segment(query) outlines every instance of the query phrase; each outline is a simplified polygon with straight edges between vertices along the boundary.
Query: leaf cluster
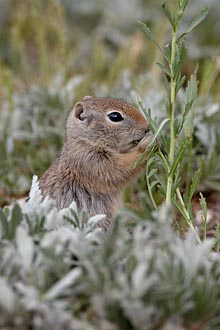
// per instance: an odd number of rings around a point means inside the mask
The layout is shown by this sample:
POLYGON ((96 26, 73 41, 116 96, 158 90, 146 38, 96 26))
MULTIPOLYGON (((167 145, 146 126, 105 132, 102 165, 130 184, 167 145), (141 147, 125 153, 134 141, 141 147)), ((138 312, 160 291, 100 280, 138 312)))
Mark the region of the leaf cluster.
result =
POLYGON ((50 200, 43 201, 36 177, 34 177, 29 199, 22 207, 16 203, 0 211, 0 326, 17 329, 18 325, 24 329, 83 329, 153 329, 172 329, 176 327, 187 329, 199 324, 208 330, 217 329, 220 323, 219 314, 220 262, 218 253, 212 251, 212 241, 206 241, 198 245, 194 233, 190 231, 185 241, 176 235, 170 225, 173 220, 172 211, 165 205, 153 214, 147 227, 145 219, 134 226, 132 236, 125 230, 125 224, 122 218, 117 220, 107 236, 97 225, 104 216, 96 216, 90 219, 82 214, 78 214, 75 202, 69 208, 58 211, 50 200))
POLYGON ((141 106, 144 111, 151 128, 154 134, 161 132, 161 145, 156 157, 150 158, 149 166, 154 168, 147 171, 147 182, 152 202, 155 208, 156 203, 153 197, 155 186, 163 194, 167 203, 173 202, 189 226, 193 228, 193 220, 194 218, 189 206, 196 188, 195 181, 198 185, 198 179, 199 175, 195 175, 191 185, 192 190, 186 192, 186 196, 182 196, 180 189, 180 180, 181 182, 180 169, 187 149, 192 148, 193 132, 193 104, 197 96, 197 83, 195 74, 191 75, 190 79, 187 84, 183 106, 183 111, 177 117, 177 111, 176 107, 177 101, 177 94, 183 86, 186 78, 182 73, 182 69, 186 54, 185 38, 197 25, 201 23, 208 13, 208 8, 204 8, 194 19, 184 33, 179 34, 179 26, 182 20, 184 12, 188 4, 188 0, 181 0, 177 2, 177 10, 173 11, 165 2, 162 6, 163 11, 170 24, 172 35, 172 40, 163 50, 149 28, 145 23, 140 23, 145 33, 148 37, 156 46, 159 50, 166 64, 157 63, 162 71, 164 84, 166 91, 165 108, 167 117, 159 125, 156 118, 151 118, 151 112, 145 110, 142 104, 141 106), (162 128, 167 121, 169 121, 169 129, 168 136, 163 136, 162 128), (158 165, 163 169, 162 176, 166 176, 167 180, 164 184, 164 179, 158 173, 158 165), (189 197, 185 197, 189 194, 189 197))

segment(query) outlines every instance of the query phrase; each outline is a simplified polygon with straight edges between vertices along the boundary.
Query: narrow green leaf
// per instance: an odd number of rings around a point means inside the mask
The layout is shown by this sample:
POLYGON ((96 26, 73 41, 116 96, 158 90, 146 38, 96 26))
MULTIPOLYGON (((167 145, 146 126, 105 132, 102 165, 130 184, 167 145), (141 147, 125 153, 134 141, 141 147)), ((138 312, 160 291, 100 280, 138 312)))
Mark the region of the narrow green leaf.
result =
POLYGON ((174 31, 176 31, 177 24, 178 20, 176 15, 171 11, 166 2, 165 1, 162 5, 163 10, 165 14, 165 15, 170 23, 174 31))
POLYGON ((190 203, 192 199, 196 189, 199 183, 201 175, 201 170, 199 169, 195 172, 191 185, 190 186, 189 197, 189 201, 190 203))
POLYGON ((0 221, 3 233, 3 236, 8 237, 8 222, 4 213, 2 209, 0 207, 0 221))
POLYGON ((170 171, 169 176, 173 176, 175 171, 176 171, 177 166, 179 165, 182 159, 184 153, 191 140, 190 138, 186 138, 183 142, 181 146, 174 162, 172 166, 170 171))
POLYGON ((166 75, 164 73, 162 76, 163 83, 168 94, 170 91, 170 85, 166 75))
POLYGON ((181 75, 181 72, 183 64, 185 59, 186 53, 186 49, 185 45, 181 40, 178 45, 178 49, 175 61, 174 74, 174 80, 178 81, 178 77, 182 76, 181 75))
POLYGON ((139 97, 137 100, 138 104, 141 108, 141 109, 143 112, 147 120, 151 130, 153 134, 155 133, 157 125, 156 122, 156 118, 154 119, 152 118, 151 113, 151 109, 146 109, 143 104, 143 103, 139 97))
POLYGON ((182 87, 186 79, 186 76, 185 75, 181 77, 181 79, 177 82, 176 93, 177 94, 182 87))
POLYGON ((155 169, 151 169, 149 173, 148 172, 148 177, 151 178, 156 172, 157 174, 157 169, 153 168, 155 169))
POLYGON ((170 99, 167 99, 165 104, 167 115, 170 119, 172 109, 172 105, 171 104, 170 99))
POLYGON ((184 36, 190 32, 205 19, 208 14, 209 9, 210 8, 206 7, 201 10, 201 11, 193 20, 186 32, 185 32, 178 38, 180 39, 184 37, 184 36))
POLYGON ((168 161, 160 149, 159 150, 157 157, 157 160, 161 165, 168 173, 169 170, 169 166, 170 168, 168 161))
POLYGON ((178 2, 179 8, 180 8, 183 13, 188 3, 188 0, 179 0, 178 2))
POLYGON ((202 223, 203 237, 204 241, 206 239, 207 227, 207 207, 206 200, 200 191, 200 196, 199 200, 202 211, 201 218, 202 216, 202 223))
POLYGON ((171 75, 168 67, 167 67, 161 63, 159 62, 155 63, 158 65, 164 74, 170 77, 171 77, 171 75))
POLYGON ((198 88, 197 87, 197 82, 194 76, 192 74, 186 88, 185 103, 184 112, 182 116, 182 120, 178 131, 179 133, 181 131, 186 120, 187 115, 188 115, 191 108, 195 99, 196 99, 197 95, 198 88))
POLYGON ((151 130, 153 134, 155 133, 157 128, 157 124, 156 119, 154 119, 156 120, 152 119, 151 115, 151 111, 148 109, 149 110, 145 112, 146 118, 150 127, 151 130))
POLYGON ((154 134, 154 135, 147 148, 148 149, 152 147, 155 142, 157 138, 160 133, 160 132, 164 126, 169 120, 170 119, 166 118, 163 120, 162 121, 154 134))
POLYGON ((169 65, 171 61, 171 44, 169 43, 165 45, 164 49, 165 57, 169 65))
POLYGON ((148 160, 148 164, 147 162, 149 168, 151 165, 155 163, 155 157, 151 156, 153 157, 150 157, 148 160))
MULTIPOLYGON (((149 166, 147 166, 146 171, 146 181, 149 194, 150 199, 155 209, 157 209, 158 208, 155 201, 152 190, 154 186, 154 183, 153 186, 151 182, 150 184, 150 177, 148 172, 149 168, 149 166)), ((150 173, 152 171, 151 169, 150 173)), ((155 182, 154 180, 153 183, 155 182)))
POLYGON ((186 95, 185 104, 193 102, 196 99, 197 95, 197 82, 194 76, 192 75, 191 74, 190 81, 189 79, 188 84, 186 90, 186 95))
POLYGON ((180 213, 183 217, 185 220, 185 213, 183 209, 182 208, 181 204, 177 201, 176 197, 173 197, 172 200, 173 205, 174 204, 176 208, 180 213))
POLYGON ((209 9, 210 8, 207 7, 203 8, 199 14, 194 18, 190 26, 187 30, 186 33, 189 33, 190 32, 205 19, 208 14, 209 10, 209 9))
POLYGON ((194 130, 194 125, 193 120, 194 122, 194 116, 192 112, 189 112, 187 116, 186 116, 184 120, 185 120, 184 122, 183 129, 184 135, 189 137, 190 135, 192 138, 194 130))
MULTIPOLYGON (((141 108, 141 109, 144 113, 149 125, 151 131, 154 135, 156 132, 158 127, 157 118, 156 116, 154 119, 153 119, 151 115, 151 110, 149 108, 147 109, 144 107, 143 102, 139 99, 138 98, 138 103, 141 108)), ((163 135, 161 133, 160 137, 163 146, 167 146, 167 143, 163 135)))
POLYGON ((160 157, 156 157, 155 161, 157 165, 166 170, 167 172, 167 169, 165 161, 166 161, 165 157, 164 158, 165 160, 164 160, 159 156, 160 157))
POLYGON ((142 29, 144 32, 148 37, 156 46, 160 51, 162 54, 162 55, 166 57, 164 52, 162 48, 161 48, 153 34, 148 26, 144 23, 139 21, 138 23, 141 25, 142 29))
POLYGON ((166 194, 166 184, 161 181, 160 181, 157 188, 158 188, 158 190, 164 197, 166 194))
POLYGON ((173 191, 176 191, 181 184, 181 180, 180 171, 178 167, 175 173, 174 181, 173 186, 173 191))
POLYGON ((151 190, 160 182, 157 180, 155 180, 150 183, 151 190))

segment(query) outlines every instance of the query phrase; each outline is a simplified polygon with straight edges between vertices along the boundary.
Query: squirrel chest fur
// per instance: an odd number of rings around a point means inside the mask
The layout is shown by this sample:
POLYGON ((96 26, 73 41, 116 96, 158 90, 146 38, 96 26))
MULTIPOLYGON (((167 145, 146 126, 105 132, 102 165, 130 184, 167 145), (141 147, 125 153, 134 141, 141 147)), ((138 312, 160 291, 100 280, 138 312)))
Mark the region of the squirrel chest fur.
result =
POLYGON ((144 168, 147 162, 143 162, 138 168, 134 166, 140 155, 145 149, 149 140, 148 129, 148 124, 146 120, 136 108, 129 104, 116 99, 98 98, 93 98, 87 95, 82 102, 78 102, 71 111, 68 116, 66 126, 66 136, 64 145, 58 157, 40 179, 40 186, 44 197, 48 196, 54 200, 56 206, 60 209, 68 207, 74 199, 80 212, 84 209, 89 215, 102 214, 106 214, 106 219, 103 223, 103 227, 107 229, 113 215, 116 211, 122 189, 144 168))

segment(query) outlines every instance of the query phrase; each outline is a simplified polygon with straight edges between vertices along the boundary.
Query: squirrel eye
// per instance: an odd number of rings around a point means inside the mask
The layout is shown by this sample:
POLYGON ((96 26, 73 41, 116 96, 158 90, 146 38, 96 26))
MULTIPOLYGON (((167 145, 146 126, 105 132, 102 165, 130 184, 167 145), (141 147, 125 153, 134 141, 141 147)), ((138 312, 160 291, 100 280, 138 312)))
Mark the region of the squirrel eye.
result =
POLYGON ((109 119, 113 122, 118 122, 123 120, 124 119, 121 114, 121 113, 114 111, 116 112, 112 112, 108 114, 109 119))

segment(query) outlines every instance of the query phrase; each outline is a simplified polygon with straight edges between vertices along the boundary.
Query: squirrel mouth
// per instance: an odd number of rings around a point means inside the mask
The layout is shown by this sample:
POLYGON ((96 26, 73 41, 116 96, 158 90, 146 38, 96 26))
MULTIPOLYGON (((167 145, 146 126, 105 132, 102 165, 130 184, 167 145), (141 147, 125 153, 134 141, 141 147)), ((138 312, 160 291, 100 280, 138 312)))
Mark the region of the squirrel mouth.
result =
POLYGON ((147 130, 146 130, 145 134, 138 138, 132 141, 131 144, 135 145, 134 146, 138 145, 140 141, 150 136, 151 134, 149 129, 147 130))
POLYGON ((138 143, 144 138, 138 138, 140 139, 136 139, 131 142, 131 144, 135 146, 139 144, 138 143))
POLYGON ((122 153, 126 153, 130 151, 136 147, 142 140, 151 135, 150 131, 148 129, 145 134, 131 141, 122 147, 120 151, 122 153))

